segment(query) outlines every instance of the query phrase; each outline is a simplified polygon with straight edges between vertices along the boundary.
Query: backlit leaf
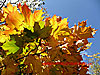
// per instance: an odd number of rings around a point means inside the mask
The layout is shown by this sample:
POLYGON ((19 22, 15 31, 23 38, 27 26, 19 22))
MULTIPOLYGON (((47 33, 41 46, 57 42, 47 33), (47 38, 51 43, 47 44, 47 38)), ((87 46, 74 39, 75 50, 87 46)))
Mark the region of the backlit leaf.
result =
POLYGON ((11 54, 12 52, 14 54, 15 53, 19 50, 19 46, 18 48, 15 43, 17 42, 13 40, 12 41, 8 41, 1 46, 4 50, 8 50, 7 55, 11 54))
POLYGON ((45 21, 44 23, 44 21, 40 21, 39 23, 40 27, 40 29, 44 28, 45 21))
POLYGON ((0 42, 3 43, 8 40, 10 39, 10 37, 5 35, 0 35, 0 42))

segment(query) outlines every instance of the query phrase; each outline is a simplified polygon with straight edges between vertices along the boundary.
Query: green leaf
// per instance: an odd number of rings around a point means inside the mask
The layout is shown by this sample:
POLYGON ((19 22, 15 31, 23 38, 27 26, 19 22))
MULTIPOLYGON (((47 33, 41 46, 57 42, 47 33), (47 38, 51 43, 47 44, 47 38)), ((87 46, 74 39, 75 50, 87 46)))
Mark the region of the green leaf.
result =
POLYGON ((4 50, 8 50, 7 55, 11 54, 12 52, 13 54, 19 50, 19 46, 18 48, 15 43, 17 42, 13 40, 11 41, 9 41, 5 43, 1 46, 4 50))
POLYGON ((40 29, 44 28, 45 21, 44 23, 44 21, 40 21, 39 23, 40 27, 40 29))

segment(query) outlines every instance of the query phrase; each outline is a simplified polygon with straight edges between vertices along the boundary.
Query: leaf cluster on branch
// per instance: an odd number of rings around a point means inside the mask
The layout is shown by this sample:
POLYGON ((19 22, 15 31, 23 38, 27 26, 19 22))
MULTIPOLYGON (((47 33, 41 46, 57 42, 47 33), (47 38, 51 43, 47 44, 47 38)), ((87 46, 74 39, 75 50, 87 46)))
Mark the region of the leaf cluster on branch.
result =
POLYGON ((43 9, 32 12, 26 4, 22 5, 19 3, 17 7, 16 6, 12 6, 9 2, 7 5, 7 7, 3 7, 0 13, 0 21, 5 23, 0 25, 0 71, 2 75, 18 75, 22 74, 43 75, 79 75, 77 74, 84 75, 88 75, 90 74, 86 74, 88 66, 84 62, 80 62, 83 60, 81 54, 80 56, 80 52, 85 50, 88 49, 91 43, 89 43, 87 39, 89 38, 93 38, 93 36, 97 30, 96 30, 90 26, 87 27, 86 25, 86 21, 79 22, 78 25, 74 25, 73 27, 69 28, 67 20, 67 18, 62 19, 60 16, 56 16, 55 14, 52 18, 49 17, 45 19, 43 15, 44 14, 43 9), (17 10, 19 9, 20 11, 17 10))

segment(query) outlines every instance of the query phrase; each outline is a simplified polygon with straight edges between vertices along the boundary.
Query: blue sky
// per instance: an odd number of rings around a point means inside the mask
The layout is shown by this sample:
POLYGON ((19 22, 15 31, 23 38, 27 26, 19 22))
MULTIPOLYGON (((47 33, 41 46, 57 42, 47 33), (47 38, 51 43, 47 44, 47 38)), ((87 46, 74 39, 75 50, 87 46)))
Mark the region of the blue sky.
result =
POLYGON ((100 52, 100 39, 99 41, 100 35, 100 0, 45 0, 45 8, 46 6, 48 13, 51 15, 49 16, 53 16, 55 14, 58 16, 62 16, 60 17, 64 18, 68 17, 69 25, 70 27, 74 25, 75 23, 77 24, 80 20, 80 22, 84 20, 87 20, 87 26, 91 25, 93 29, 94 28, 98 29, 98 30, 94 36, 94 37, 93 39, 89 39, 89 41, 93 43, 91 46, 92 47, 84 52, 90 55, 92 55, 92 54, 100 52))

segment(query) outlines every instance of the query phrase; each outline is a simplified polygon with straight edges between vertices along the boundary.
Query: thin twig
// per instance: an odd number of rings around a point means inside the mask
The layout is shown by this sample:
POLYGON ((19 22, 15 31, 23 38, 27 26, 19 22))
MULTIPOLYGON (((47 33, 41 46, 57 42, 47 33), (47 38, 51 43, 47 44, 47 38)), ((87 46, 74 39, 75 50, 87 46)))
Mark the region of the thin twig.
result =
POLYGON ((5 0, 0 8, 0 9, 5 5, 3 4, 7 1, 5 0))

